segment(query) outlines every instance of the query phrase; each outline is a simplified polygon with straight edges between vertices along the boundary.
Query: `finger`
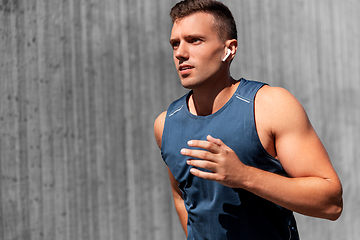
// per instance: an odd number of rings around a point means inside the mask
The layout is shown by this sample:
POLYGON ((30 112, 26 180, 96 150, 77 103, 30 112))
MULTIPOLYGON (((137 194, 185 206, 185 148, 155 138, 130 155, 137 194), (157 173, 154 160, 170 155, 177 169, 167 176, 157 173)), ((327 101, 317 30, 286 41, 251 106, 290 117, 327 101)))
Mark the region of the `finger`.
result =
POLYGON ((206 169, 212 172, 216 172, 217 166, 214 162, 203 160, 197 160, 189 159, 187 162, 187 164, 191 166, 200 168, 205 169, 206 169))
POLYGON ((217 145, 218 146, 226 145, 219 139, 215 138, 210 135, 208 135, 207 138, 208 141, 217 145))
POLYGON ((214 154, 208 151, 202 150, 187 149, 183 148, 180 152, 182 155, 187 156, 193 158, 201 159, 205 160, 214 161, 215 159, 215 158, 214 154))
POLYGON ((216 173, 210 172, 205 172, 195 168, 191 168, 190 171, 190 173, 197 177, 203 178, 204 179, 216 181, 220 181, 223 180, 224 177, 223 176, 216 173))
POLYGON ((220 150, 218 145, 214 143, 208 141, 200 140, 190 140, 189 142, 188 140, 188 145, 192 147, 201 148, 209 151, 210 152, 214 153, 218 153, 219 151, 220 150))
POLYGON ((206 179, 211 180, 213 180, 214 176, 213 177, 214 173, 210 172, 201 171, 201 170, 195 168, 191 168, 189 172, 195 176, 206 179))

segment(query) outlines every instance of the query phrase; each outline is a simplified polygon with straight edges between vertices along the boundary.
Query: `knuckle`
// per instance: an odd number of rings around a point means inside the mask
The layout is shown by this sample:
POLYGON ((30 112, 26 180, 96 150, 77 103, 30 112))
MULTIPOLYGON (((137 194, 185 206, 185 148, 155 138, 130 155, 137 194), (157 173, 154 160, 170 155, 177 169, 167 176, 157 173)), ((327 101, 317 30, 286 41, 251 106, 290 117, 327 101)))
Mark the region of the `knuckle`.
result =
POLYGON ((213 146, 214 145, 210 142, 206 142, 205 145, 206 148, 211 149, 213 146))
POLYGON ((210 156, 210 152, 204 151, 202 154, 202 158, 205 159, 209 159, 210 156))
POLYGON ((216 172, 216 166, 212 163, 207 163, 206 166, 207 164, 206 169, 207 169, 213 172, 216 172))
POLYGON ((203 163, 203 166, 202 167, 209 170, 212 170, 211 167, 212 166, 208 163, 203 163))
POLYGON ((224 164, 226 162, 227 158, 227 156, 221 155, 219 155, 218 160, 218 161, 220 164, 224 164))
POLYGON ((217 177, 217 181, 220 181, 221 182, 226 180, 226 176, 224 175, 218 175, 217 177))

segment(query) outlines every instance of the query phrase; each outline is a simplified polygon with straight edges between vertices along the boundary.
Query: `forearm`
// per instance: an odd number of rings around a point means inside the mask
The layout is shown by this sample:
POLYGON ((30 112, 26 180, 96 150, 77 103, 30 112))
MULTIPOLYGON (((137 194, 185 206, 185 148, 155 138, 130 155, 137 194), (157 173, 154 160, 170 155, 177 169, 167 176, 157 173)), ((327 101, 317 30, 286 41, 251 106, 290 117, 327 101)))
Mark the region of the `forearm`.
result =
POLYGON ((187 227, 188 213, 187 213, 183 199, 178 198, 174 198, 175 209, 176 209, 178 216, 180 220, 180 222, 184 231, 187 237, 187 227))
MULTIPOLYGON (((244 165, 233 150, 226 146, 220 139, 216 139, 208 136, 207 141, 193 140, 188 142, 188 146, 201 148, 206 150, 182 149, 181 154, 189 157, 188 165, 193 166, 190 171, 194 176, 215 181, 232 188, 242 188, 288 209, 305 215, 335 220, 340 216, 342 209, 342 189, 340 181, 327 158, 324 156, 323 152, 311 155, 319 157, 317 158, 300 158, 297 162, 288 160, 281 162, 284 168, 291 177, 286 177, 252 167, 244 165), (207 169, 211 171, 203 171, 198 168, 207 169), (285 162, 286 167, 285 168, 283 162, 285 162)), ((285 154, 283 159, 287 159, 285 154)))
POLYGON ((175 208, 179 217, 182 227, 187 237, 187 225, 188 215, 183 198, 182 193, 178 187, 179 184, 174 177, 171 172, 169 168, 168 170, 169 178, 174 202, 175 208))
POLYGON ((310 216, 335 220, 340 216, 342 208, 342 190, 340 182, 336 180, 325 179, 318 177, 307 177, 289 178, 248 166, 246 168, 246 172, 239 181, 239 187, 243 188, 259 196, 275 203, 290 210, 306 215, 310 216))

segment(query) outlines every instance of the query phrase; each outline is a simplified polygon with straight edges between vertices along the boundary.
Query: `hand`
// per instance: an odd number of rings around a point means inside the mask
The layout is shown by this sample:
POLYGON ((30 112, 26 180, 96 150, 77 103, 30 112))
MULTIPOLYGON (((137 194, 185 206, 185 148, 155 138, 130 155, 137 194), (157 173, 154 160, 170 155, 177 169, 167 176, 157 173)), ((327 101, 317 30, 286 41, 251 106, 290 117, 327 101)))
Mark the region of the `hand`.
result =
POLYGON ((182 149, 181 154, 191 158, 187 161, 188 166, 189 165, 209 170, 212 172, 205 172, 195 168, 191 168, 190 172, 195 176, 205 179, 215 181, 232 188, 239 188, 242 186, 242 182, 245 181, 245 170, 247 166, 242 163, 234 151, 226 145, 219 139, 216 139, 210 136, 207 136, 207 141, 203 140, 192 140, 187 143, 191 147, 205 149, 203 150, 182 149), (190 159, 192 158, 197 158, 202 160, 190 159))

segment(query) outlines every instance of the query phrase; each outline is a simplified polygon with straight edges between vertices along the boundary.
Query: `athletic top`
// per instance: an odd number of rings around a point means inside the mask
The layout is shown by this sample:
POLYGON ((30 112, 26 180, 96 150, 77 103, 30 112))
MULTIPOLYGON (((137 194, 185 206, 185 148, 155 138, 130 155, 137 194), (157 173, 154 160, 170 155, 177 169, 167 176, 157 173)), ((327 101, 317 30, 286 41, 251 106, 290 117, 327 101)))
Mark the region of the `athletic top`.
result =
POLYGON ((257 133, 254 116, 254 99, 257 92, 264 84, 263 83, 241 79, 236 91, 228 102, 219 110, 213 114, 206 116, 197 116, 190 113, 187 106, 187 101, 192 91, 172 103, 168 109, 163 131, 161 153, 164 160, 175 178, 179 183, 179 187, 182 192, 185 205, 188 215, 187 229, 188 233, 188 239, 201 240, 205 239, 214 240, 230 239, 235 240, 243 239, 250 240, 262 239, 266 240, 279 239, 290 240, 299 239, 295 220, 292 212, 269 201, 259 197, 243 189, 230 188, 214 181, 208 180, 193 176, 189 171, 191 167, 186 164, 187 157, 180 154, 181 148, 190 148, 186 143, 190 140, 206 140, 207 134, 220 139, 229 147, 234 150, 244 164, 285 176, 287 175, 279 161, 270 155, 263 147, 257 133))

